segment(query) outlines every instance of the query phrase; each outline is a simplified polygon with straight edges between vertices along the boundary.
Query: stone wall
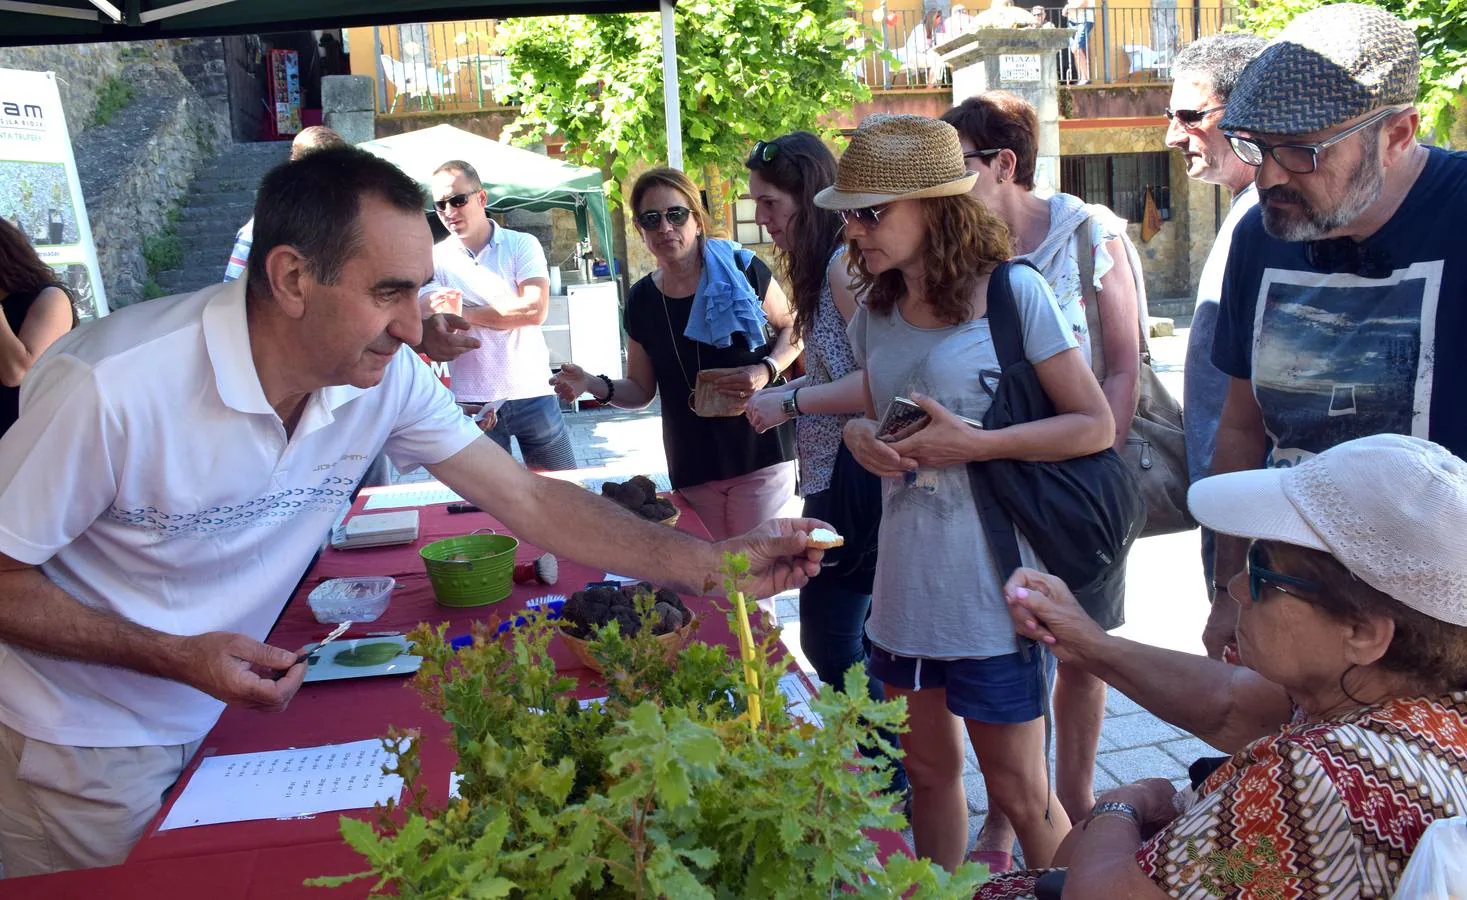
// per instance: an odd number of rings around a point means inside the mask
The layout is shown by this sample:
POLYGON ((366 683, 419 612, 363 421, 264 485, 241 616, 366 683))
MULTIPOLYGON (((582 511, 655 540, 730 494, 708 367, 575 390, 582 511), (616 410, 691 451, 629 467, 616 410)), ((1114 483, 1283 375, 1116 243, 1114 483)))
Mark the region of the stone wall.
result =
MULTIPOLYGON (((1209 235, 1203 248, 1194 234, 1196 229, 1191 185, 1179 154, 1172 154, 1169 178, 1171 189, 1171 219, 1162 223, 1161 229, 1148 243, 1140 241, 1140 222, 1128 224, 1128 232, 1140 255, 1149 299, 1156 301, 1193 295, 1200 270, 1199 253, 1203 259, 1212 242, 1209 235)), ((1060 147, 1062 156, 1154 152, 1165 151, 1165 125, 1133 125, 1120 127, 1061 128, 1060 147)), ((1210 235, 1211 230, 1203 226, 1202 231, 1210 235)))
POLYGON ((0 68, 55 72, 68 130, 73 140, 84 130, 95 106, 98 92, 104 83, 121 74, 125 57, 162 45, 162 42, 140 42, 34 46, 0 48, 0 68))

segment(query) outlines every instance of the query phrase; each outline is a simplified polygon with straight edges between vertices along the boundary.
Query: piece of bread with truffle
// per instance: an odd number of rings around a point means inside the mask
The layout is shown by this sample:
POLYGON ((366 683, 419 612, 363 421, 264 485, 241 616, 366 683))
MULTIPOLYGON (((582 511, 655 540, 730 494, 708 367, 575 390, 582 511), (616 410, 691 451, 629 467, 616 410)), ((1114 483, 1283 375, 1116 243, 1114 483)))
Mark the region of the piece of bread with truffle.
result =
POLYGON ((843 546, 844 538, 835 532, 824 528, 815 528, 808 534, 808 546, 816 549, 827 550, 843 546))

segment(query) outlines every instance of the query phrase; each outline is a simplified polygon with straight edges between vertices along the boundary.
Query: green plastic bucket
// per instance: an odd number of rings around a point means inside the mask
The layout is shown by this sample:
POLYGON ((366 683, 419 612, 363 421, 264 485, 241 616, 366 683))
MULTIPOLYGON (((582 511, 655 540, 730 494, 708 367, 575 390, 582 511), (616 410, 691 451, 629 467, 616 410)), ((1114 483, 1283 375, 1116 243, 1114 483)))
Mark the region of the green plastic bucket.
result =
POLYGON ((425 546, 419 550, 438 604, 450 607, 471 607, 496 603, 508 597, 513 589, 512 579, 518 539, 507 535, 474 533, 469 535, 439 540, 425 546))

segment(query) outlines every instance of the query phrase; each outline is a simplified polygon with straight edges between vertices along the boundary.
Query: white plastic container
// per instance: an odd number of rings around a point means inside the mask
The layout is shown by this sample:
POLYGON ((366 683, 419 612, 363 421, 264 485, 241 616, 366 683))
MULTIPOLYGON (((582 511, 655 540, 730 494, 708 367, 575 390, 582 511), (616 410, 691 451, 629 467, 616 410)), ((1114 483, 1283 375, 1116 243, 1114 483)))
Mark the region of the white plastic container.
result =
POLYGON ((388 607, 395 582, 394 578, 379 576, 356 576, 326 580, 308 594, 308 603, 317 621, 323 624, 337 624, 348 621, 357 623, 374 621, 382 615, 388 607))

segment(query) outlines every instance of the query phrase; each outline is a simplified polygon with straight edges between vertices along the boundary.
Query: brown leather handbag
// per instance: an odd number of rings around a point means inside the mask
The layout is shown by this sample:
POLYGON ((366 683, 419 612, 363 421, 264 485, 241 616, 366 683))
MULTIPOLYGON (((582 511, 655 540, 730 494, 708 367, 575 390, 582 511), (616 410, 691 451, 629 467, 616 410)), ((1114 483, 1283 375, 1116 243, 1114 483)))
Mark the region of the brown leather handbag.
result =
MULTIPOLYGON (((1149 346, 1146 305, 1138 295, 1140 363, 1138 371, 1139 401, 1122 456, 1137 479, 1146 509, 1146 523, 1141 537, 1173 533, 1194 528, 1198 525, 1188 511, 1187 494, 1190 484, 1181 406, 1162 383, 1153 368, 1149 346)), ((1104 333, 1094 281, 1094 255, 1089 251, 1089 218, 1077 229, 1079 269, 1088 330, 1091 338, 1092 370, 1097 380, 1103 384, 1107 373, 1103 350, 1104 333)))

